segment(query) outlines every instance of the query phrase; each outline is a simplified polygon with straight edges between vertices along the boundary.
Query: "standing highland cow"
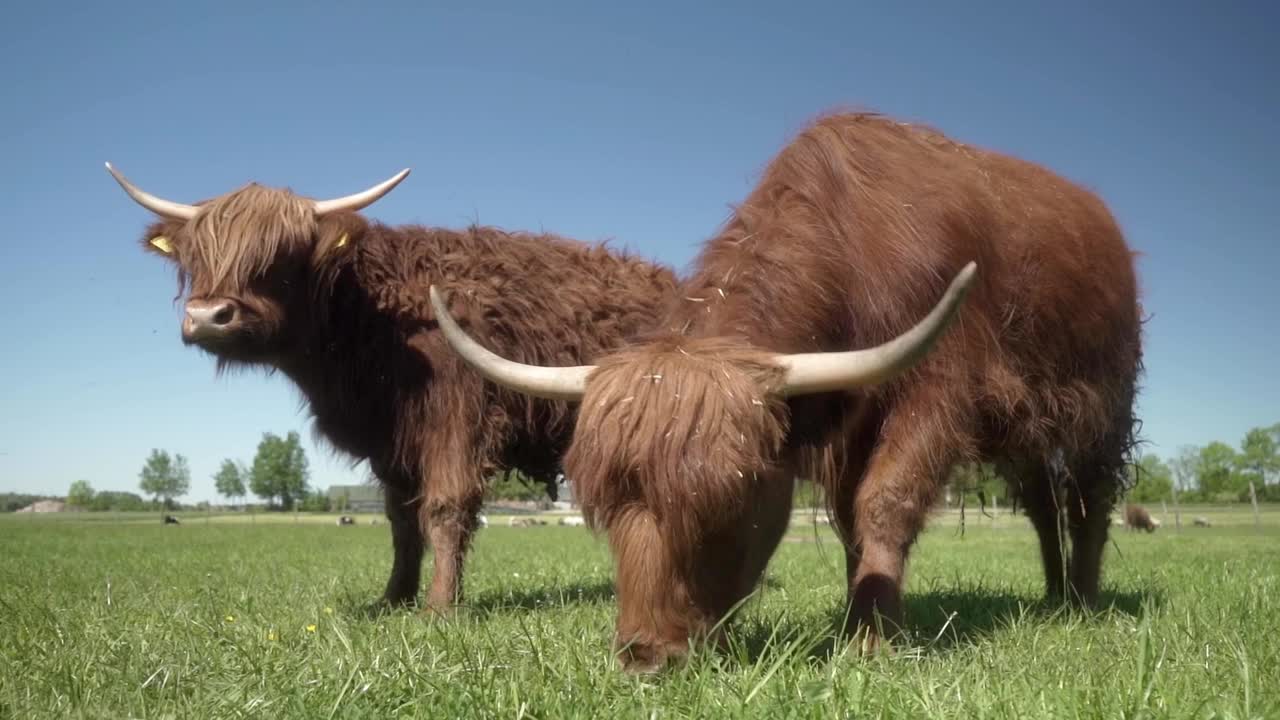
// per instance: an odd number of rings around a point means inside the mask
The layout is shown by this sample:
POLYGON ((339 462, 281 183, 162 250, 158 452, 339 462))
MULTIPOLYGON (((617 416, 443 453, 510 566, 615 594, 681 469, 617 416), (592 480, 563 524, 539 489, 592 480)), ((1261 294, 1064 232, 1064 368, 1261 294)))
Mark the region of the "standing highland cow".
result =
POLYGON ((564 465, 587 517, 606 529, 615 559, 619 614, 616 639, 627 667, 646 670, 677 656, 753 589, 788 523, 793 476, 806 475, 820 483, 846 552, 849 611, 869 650, 899 626, 906 557, 954 463, 983 459, 1001 462, 1038 532, 1049 596, 1096 600, 1109 513, 1121 488, 1134 426, 1133 401, 1140 365, 1140 313, 1131 254, 1108 210, 1096 196, 1036 165, 953 141, 937 132, 871 114, 845 114, 825 117, 802 133, 769 164, 760 183, 703 250, 656 333, 590 366, 547 368, 508 362, 470 340, 437 311, 450 342, 492 381, 535 396, 581 399, 581 412, 564 465), (1072 540, 1067 561, 1060 529, 1072 540))
POLYGON ((181 291, 187 290, 182 339, 216 356, 219 366, 246 365, 281 370, 298 386, 308 402, 319 434, 342 452, 367 461, 384 488, 395 558, 383 598, 394 605, 416 600, 426 538, 436 554, 428 605, 440 610, 461 599, 462 566, 482 502, 483 478, 500 469, 517 468, 552 488, 573 423, 573 409, 564 403, 536 400, 488 385, 450 350, 437 329, 426 292, 432 282, 452 289, 458 302, 451 310, 467 318, 473 330, 506 353, 529 362, 559 364, 589 361, 654 321, 676 283, 669 269, 549 235, 528 235, 474 227, 462 232, 413 226, 391 227, 364 219, 355 212, 382 197, 408 174, 407 170, 360 194, 319 202, 253 183, 200 205, 177 204, 140 191, 108 165, 114 177, 135 201, 164 218, 148 227, 142 245, 175 263, 181 291))

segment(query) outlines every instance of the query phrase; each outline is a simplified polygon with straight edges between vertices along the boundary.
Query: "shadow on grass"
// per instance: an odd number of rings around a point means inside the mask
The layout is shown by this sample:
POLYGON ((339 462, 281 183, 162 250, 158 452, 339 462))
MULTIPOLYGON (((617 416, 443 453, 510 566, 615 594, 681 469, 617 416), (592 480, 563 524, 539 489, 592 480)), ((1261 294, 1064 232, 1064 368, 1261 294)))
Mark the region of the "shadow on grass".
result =
MULTIPOLYGON (((540 588, 488 591, 466 601, 441 617, 463 614, 480 619, 502 613, 555 610, 581 605, 591 605, 614 601, 614 589, 611 581, 600 580, 578 584, 558 584, 540 588)), ((348 598, 338 605, 344 615, 363 620, 375 620, 389 616, 408 613, 428 616, 432 614, 420 598, 411 603, 392 605, 380 600, 348 598)))
POLYGON ((510 611, 539 611, 563 609, 571 606, 599 604, 614 601, 614 588, 611 580, 598 580, 579 584, 559 585, 526 589, 493 591, 483 593, 465 604, 465 608, 475 616, 481 618, 510 611))
POLYGON ((1089 610, 1046 599, 1042 596, 1029 597, 1006 591, 983 588, 965 590, 948 590, 936 589, 916 594, 907 594, 905 598, 905 628, 914 646, 928 652, 946 651, 959 646, 973 644, 1001 629, 1024 620, 1047 622, 1087 621, 1104 618, 1114 613, 1137 617, 1142 614, 1144 604, 1159 608, 1163 603, 1163 595, 1153 589, 1134 592, 1104 591, 1096 608, 1089 610))
MULTIPOLYGON (((935 589, 904 596, 904 628, 906 640, 899 639, 894 645, 894 652, 917 656, 946 653, 955 649, 979 644, 1002 629, 1027 621, 1047 623, 1088 622, 1117 613, 1139 618, 1145 606, 1155 609, 1163 605, 1163 594, 1153 590, 1132 592, 1104 591, 1097 609, 1084 610, 1045 599, 985 588, 965 590, 935 589)), ((825 662, 844 652, 854 653, 852 631, 846 620, 845 611, 842 607, 821 615, 809 614, 803 617, 757 618, 745 625, 736 623, 730 629, 731 657, 742 663, 757 665, 763 658, 785 652, 814 661, 825 662)))
POLYGON ((372 621, 387 617, 395 614, 417 612, 420 608, 417 602, 392 605, 380 599, 372 601, 365 599, 345 598, 338 606, 339 612, 344 616, 360 620, 372 621))

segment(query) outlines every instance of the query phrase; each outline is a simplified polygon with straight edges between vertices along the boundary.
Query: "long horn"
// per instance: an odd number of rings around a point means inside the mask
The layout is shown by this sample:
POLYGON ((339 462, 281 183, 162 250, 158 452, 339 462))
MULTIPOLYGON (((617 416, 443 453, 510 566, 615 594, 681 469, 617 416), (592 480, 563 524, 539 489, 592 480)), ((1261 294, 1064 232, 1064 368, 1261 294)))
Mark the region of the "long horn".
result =
POLYGON ((439 325, 447 341, 458 354, 484 377, 497 384, 532 396, 553 400, 579 400, 584 394, 588 375, 593 371, 595 366, 546 367, 522 364, 503 358, 488 350, 467 335, 452 318, 436 287, 432 284, 429 288, 429 296, 439 325))
POLYGON ((356 211, 368 206, 388 193, 410 173, 410 169, 406 168, 387 180, 361 192, 334 199, 319 201, 315 201, 314 212, 317 217, 342 210, 356 211))
POLYGON ((160 198, 144 191, 134 185, 112 166, 108 161, 105 165, 108 171, 132 199, 145 208, 162 217, 178 220, 190 220, 198 211, 198 207, 175 202, 160 198))
POLYGON ((779 355, 776 359, 787 371, 779 394, 791 396, 851 389, 883 382, 908 369, 925 357, 952 322, 961 303, 969 290, 976 273, 976 263, 970 262, 955 277, 943 297, 927 316, 907 332, 877 347, 853 351, 779 355))

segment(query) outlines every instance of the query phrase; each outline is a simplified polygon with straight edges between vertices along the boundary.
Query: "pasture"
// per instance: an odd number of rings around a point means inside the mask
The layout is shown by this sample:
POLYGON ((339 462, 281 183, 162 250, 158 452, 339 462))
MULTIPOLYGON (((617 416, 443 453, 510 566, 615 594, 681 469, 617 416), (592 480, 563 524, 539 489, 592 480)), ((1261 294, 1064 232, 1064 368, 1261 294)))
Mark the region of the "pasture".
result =
POLYGON ((510 528, 498 517, 478 535, 467 578, 467 606, 449 618, 372 610, 390 562, 388 526, 334 527, 332 517, 184 516, 182 527, 162 526, 156 517, 6 516, 0 523, 0 717, 917 717, 945 718, 1094 717, 1259 718, 1280 716, 1280 511, 1264 511, 1263 528, 1254 528, 1249 511, 1185 508, 1181 533, 1173 532, 1172 517, 1152 536, 1114 528, 1106 559, 1104 596, 1111 608, 1092 616, 1056 611, 1039 603, 1042 583, 1034 537, 1026 522, 1003 511, 992 520, 971 511, 962 537, 955 514, 938 515, 912 555, 907 588, 908 643, 889 656, 861 659, 833 637, 843 600, 843 557, 831 533, 800 514, 770 567, 765 587, 735 624, 729 654, 697 653, 685 666, 652 678, 618 673, 607 652, 614 612, 608 548, 582 527, 510 528), (1211 515, 1213 528, 1192 528, 1190 517, 1211 515))

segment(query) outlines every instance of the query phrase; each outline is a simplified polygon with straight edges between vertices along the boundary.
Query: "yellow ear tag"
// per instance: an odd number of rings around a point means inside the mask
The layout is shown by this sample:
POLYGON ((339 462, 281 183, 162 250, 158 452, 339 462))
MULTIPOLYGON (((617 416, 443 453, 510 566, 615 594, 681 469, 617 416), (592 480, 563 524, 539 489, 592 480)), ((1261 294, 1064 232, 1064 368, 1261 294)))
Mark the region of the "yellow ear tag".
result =
POLYGON ((347 233, 343 233, 335 245, 335 248, 342 248, 348 244, 349 236, 347 233))
POLYGON ((172 246, 167 238, 163 236, 158 236, 150 240, 150 244, 162 252, 170 255, 173 251, 172 246))

